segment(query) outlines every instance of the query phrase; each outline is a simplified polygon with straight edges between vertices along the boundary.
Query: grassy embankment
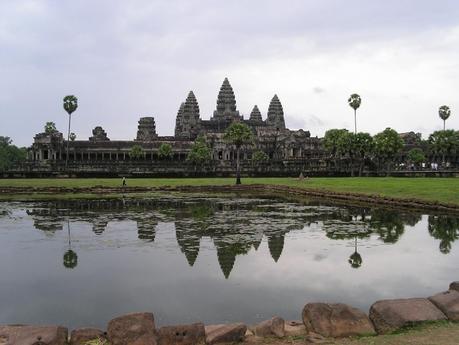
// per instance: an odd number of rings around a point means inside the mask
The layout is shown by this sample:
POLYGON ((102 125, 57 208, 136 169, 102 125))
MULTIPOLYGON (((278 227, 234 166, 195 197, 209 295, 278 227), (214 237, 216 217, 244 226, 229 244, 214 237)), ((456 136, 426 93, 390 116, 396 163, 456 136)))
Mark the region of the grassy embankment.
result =
MULTIPOLYGON (((259 184, 282 185, 292 187, 348 193, 355 193, 405 199, 415 199, 459 205, 459 179, 453 178, 359 178, 311 178, 300 181, 293 178, 242 178, 243 184, 259 184)), ((108 187, 120 187, 121 179, 100 178, 102 179, 0 179, 0 187, 21 187, 25 188, 34 187, 61 187, 78 188, 99 186, 108 187)), ((146 187, 181 186, 230 185, 234 184, 234 178, 148 178, 128 179, 128 187, 146 187)), ((0 195, 0 198, 6 198, 8 195, 0 195)))

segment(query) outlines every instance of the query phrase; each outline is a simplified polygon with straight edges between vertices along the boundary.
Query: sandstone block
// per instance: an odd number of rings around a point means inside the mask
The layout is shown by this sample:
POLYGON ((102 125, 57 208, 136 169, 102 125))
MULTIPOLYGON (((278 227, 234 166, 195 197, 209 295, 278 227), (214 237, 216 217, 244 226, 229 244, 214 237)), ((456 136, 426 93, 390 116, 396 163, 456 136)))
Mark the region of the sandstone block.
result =
POLYGON ((98 339, 103 340, 107 340, 107 336, 106 333, 101 330, 94 328, 80 328, 72 331, 70 337, 70 345, 85 345, 89 341, 98 339))
POLYGON ((155 326, 154 317, 152 313, 132 313, 115 318, 110 321, 107 328, 108 338, 111 345, 157 345, 157 336, 155 326))
POLYGON ((272 336, 281 337, 285 337, 285 322, 282 318, 278 317, 274 317, 270 319, 263 321, 258 324, 251 327, 252 332, 257 336, 262 337, 272 336))
POLYGON ((456 282, 452 282, 449 287, 450 291, 451 290, 459 291, 459 281, 454 281, 456 282))
POLYGON ((188 325, 177 325, 171 326, 161 327, 158 332, 158 345, 193 345, 197 344, 204 343, 206 337, 204 325, 203 323, 195 323, 188 325))
POLYGON ((303 308, 303 322, 307 331, 317 333, 325 337, 343 337, 361 335, 376 334, 373 326, 366 314, 359 310, 344 304, 309 303, 303 308))
POLYGON ((306 328, 302 321, 287 321, 285 324, 285 335, 288 336, 302 336, 306 334, 306 328))
POLYGON ((446 317, 439 309, 426 298, 412 298, 408 299, 404 299, 384 300, 378 301, 371 306, 370 311, 370 319, 372 320, 377 332, 380 334, 392 332, 403 327, 408 326, 426 321, 444 320, 446 317))
POLYGON ((68 329, 60 326, 39 326, 17 325, 13 326, 0 326, 0 344, 5 345, 34 345, 38 343, 42 345, 67 345, 68 329))
POLYGON ((459 321, 459 291, 453 290, 448 290, 448 291, 437 294, 429 298, 429 300, 447 316, 449 320, 455 321, 459 321))
POLYGON ((247 326, 241 323, 235 323, 231 324, 210 325, 205 327, 206 337, 206 343, 210 345, 213 344, 220 343, 237 342, 242 341, 247 330, 247 326))

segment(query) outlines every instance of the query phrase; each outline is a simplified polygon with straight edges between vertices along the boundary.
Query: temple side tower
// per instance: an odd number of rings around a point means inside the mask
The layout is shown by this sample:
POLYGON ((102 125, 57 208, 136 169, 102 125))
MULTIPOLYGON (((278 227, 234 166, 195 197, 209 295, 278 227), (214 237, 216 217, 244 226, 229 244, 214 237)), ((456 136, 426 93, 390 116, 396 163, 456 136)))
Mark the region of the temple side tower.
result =
POLYGON ((249 120, 254 121, 262 122, 262 116, 260 111, 257 105, 255 105, 250 115, 249 120))
POLYGON ((136 141, 151 141, 156 139, 157 138, 155 121, 153 117, 142 117, 138 122, 138 129, 137 134, 136 141))
POLYGON ((239 120, 242 118, 236 108, 236 102, 234 92, 232 87, 229 82, 227 78, 225 78, 219 92, 217 100, 217 107, 214 112, 212 120, 239 120))
POLYGON ((268 109, 268 113, 266 123, 270 126, 280 130, 287 128, 285 126, 284 114, 282 105, 277 95, 274 95, 274 96, 271 101, 268 109))
POLYGON ((176 120, 175 136, 182 138, 195 139, 199 133, 200 129, 200 111, 199 106, 193 91, 190 91, 185 102, 181 106, 178 112, 176 120))
POLYGON ((183 124, 182 126, 183 118, 183 111, 185 103, 183 102, 182 102, 179 109, 177 113, 176 119, 175 130, 175 137, 180 137, 180 136, 183 131, 183 124))

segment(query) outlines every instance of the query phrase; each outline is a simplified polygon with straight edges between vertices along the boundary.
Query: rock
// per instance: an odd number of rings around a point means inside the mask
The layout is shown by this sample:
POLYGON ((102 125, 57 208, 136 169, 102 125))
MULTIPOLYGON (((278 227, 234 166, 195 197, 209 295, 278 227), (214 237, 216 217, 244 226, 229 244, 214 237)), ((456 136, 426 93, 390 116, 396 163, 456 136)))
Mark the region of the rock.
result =
POLYGON ((195 323, 188 325, 180 325, 161 327, 158 332, 158 345, 193 345, 205 342, 206 335, 204 325, 203 323, 195 323))
POLYGON ((410 299, 404 299, 384 300, 378 301, 371 306, 369 316, 373 323, 377 332, 380 334, 392 332, 403 327, 426 321, 446 320, 445 315, 426 298, 412 298, 410 299))
POLYGON ((300 321, 287 321, 285 324, 285 335, 288 336, 302 336, 306 334, 306 328, 304 324, 300 321))
POLYGON ((231 324, 210 325, 205 327, 206 337, 206 343, 210 345, 211 344, 233 342, 237 342, 242 341, 247 330, 247 326, 241 323, 235 323, 231 324))
POLYGON ((107 334, 101 330, 93 328, 80 328, 72 331, 70 337, 70 345, 85 345, 89 341, 98 339, 103 340, 107 340, 107 334))
POLYGON ((111 344, 112 345, 157 345, 157 336, 155 326, 154 317, 152 313, 132 313, 115 318, 110 321, 107 328, 108 338, 111 344))
POLYGON ((449 320, 455 321, 459 321, 459 291, 453 290, 448 290, 448 291, 437 294, 429 298, 429 300, 447 316, 449 320))
POLYGON ((451 290, 459 291, 459 281, 454 281, 456 282, 452 282, 449 287, 450 291, 451 290))
POLYGON ((309 303, 303 308, 303 322, 307 331, 317 333, 325 337, 343 337, 359 335, 365 335, 376 334, 373 326, 365 313, 357 309, 344 304, 309 303))
POLYGON ((251 331, 257 336, 262 337, 272 336, 281 337, 285 337, 285 322, 282 318, 278 317, 273 317, 273 318, 261 322, 255 326, 251 327, 251 331))
POLYGON ((332 342, 328 340, 324 337, 319 334, 311 332, 311 333, 308 334, 305 339, 307 345, 308 344, 332 344, 332 342))
POLYGON ((38 342, 42 345, 67 345, 68 329, 60 326, 39 326, 17 325, 12 326, 0 326, 0 344, 5 345, 34 345, 38 342))

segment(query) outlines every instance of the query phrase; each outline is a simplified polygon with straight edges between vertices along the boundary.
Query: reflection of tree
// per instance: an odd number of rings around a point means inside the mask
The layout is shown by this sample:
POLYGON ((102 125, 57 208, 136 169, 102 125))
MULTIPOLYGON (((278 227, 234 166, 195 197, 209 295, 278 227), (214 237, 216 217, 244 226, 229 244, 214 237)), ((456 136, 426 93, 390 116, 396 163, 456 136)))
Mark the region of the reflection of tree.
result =
POLYGON ((76 253, 72 250, 70 249, 65 252, 63 259, 63 265, 67 268, 72 269, 76 267, 78 263, 78 257, 76 253))
POLYGON ((70 222, 68 219, 67 223, 68 231, 68 249, 64 255, 63 258, 63 265, 67 268, 72 269, 76 267, 78 263, 78 257, 76 253, 71 248, 71 239, 70 226, 70 222))
POLYGON ((413 214, 406 214, 391 210, 381 209, 375 209, 371 214, 370 226, 380 237, 384 243, 396 243, 403 234, 405 229, 405 224, 413 226, 421 220, 421 215, 413 214))
POLYGON ((459 239, 459 218, 440 215, 442 216, 428 216, 428 228, 430 235, 436 239, 440 240, 439 250, 444 254, 448 254, 450 252, 452 243, 459 239))
POLYGON ((357 237, 355 237, 355 249, 354 253, 350 256, 348 261, 353 268, 359 268, 362 264, 362 260, 363 262, 361 255, 358 253, 357 248, 357 237))

